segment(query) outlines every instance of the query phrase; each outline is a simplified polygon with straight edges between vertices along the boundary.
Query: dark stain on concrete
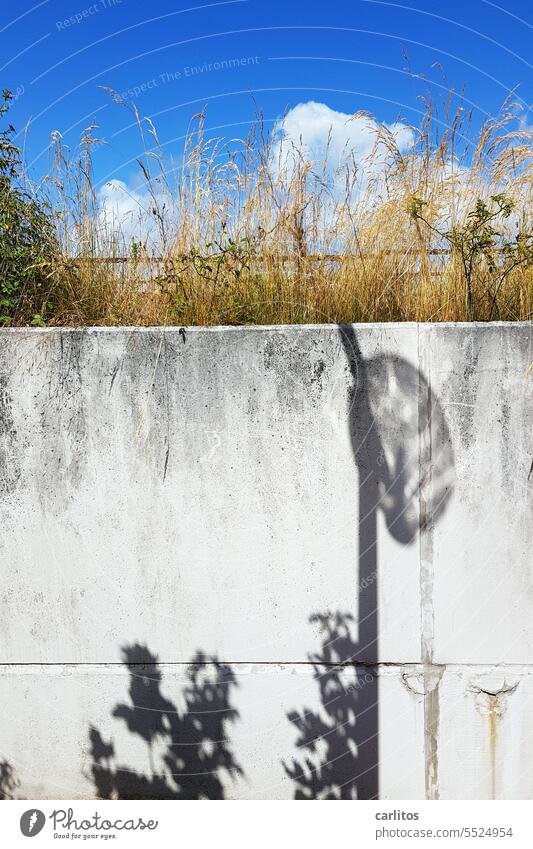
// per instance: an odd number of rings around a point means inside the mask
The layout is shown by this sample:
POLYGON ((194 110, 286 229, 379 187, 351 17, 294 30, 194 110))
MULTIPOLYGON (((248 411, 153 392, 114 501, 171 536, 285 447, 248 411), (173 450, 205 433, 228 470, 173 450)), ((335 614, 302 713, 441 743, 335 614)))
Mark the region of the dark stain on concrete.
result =
POLYGON ((18 460, 18 440, 12 412, 12 399, 9 393, 7 379, 3 374, 0 378, 0 494, 9 494, 16 488, 21 472, 18 460))

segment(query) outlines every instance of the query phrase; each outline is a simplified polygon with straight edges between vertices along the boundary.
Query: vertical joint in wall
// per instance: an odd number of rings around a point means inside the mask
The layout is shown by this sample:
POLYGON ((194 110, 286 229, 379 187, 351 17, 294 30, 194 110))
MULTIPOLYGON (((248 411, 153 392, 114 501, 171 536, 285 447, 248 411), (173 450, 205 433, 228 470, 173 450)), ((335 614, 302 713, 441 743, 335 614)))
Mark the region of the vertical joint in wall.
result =
POLYGON ((434 656, 434 618, 433 597, 434 585, 432 519, 430 508, 431 502, 432 445, 431 434, 431 423, 432 409, 430 347, 427 343, 428 330, 418 324, 418 366, 420 378, 418 388, 419 491, 419 546, 421 657, 424 669, 424 726, 425 794, 427 799, 439 799, 438 752, 439 710, 439 685, 444 669, 433 666, 434 656))

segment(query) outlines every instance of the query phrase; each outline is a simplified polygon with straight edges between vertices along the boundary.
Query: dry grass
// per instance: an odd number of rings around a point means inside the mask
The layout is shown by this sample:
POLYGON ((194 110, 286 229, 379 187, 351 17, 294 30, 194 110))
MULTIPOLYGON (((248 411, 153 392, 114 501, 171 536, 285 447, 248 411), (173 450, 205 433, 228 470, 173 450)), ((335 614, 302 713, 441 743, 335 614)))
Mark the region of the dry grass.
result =
POLYGON ((202 116, 197 116, 176 169, 166 168, 154 127, 148 124, 150 151, 140 162, 147 204, 135 226, 145 234, 131 242, 132 222, 110 221, 99 207, 92 176, 92 157, 99 142, 92 126, 83 137, 80 155, 69 161, 57 138, 54 144, 54 168, 48 180, 52 205, 62 211, 57 276, 51 325, 191 325, 395 321, 466 321, 464 257, 448 235, 470 226, 477 200, 501 194, 513 202, 513 213, 492 218, 493 232, 484 248, 475 252, 470 278, 474 319, 522 320, 532 318, 533 270, 523 249, 532 245, 532 135, 520 129, 514 110, 507 104, 499 116, 488 121, 470 142, 470 116, 463 110, 441 117, 430 103, 425 116, 415 133, 415 147, 402 154, 387 127, 378 129, 371 154, 364 162, 345 156, 333 179, 327 150, 323 162, 308 162, 304 152, 266 133, 259 118, 244 141, 209 139, 202 116), (419 200, 424 215, 412 214, 419 200), (161 259, 149 259, 155 251, 161 259))

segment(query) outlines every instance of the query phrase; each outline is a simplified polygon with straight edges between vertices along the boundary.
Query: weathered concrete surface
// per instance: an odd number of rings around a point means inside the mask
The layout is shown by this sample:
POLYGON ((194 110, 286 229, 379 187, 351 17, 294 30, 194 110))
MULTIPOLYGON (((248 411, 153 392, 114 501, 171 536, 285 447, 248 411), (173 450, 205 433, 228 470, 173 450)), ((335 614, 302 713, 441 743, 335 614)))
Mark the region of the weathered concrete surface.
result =
MULTIPOLYGON (((163 661, 188 662, 198 647, 232 661, 305 661, 317 635, 307 622, 313 612, 342 609, 357 615, 357 554, 358 478, 347 431, 349 367, 337 329, 186 331, 185 342, 177 331, 16 332, 0 334, 0 364, 10 423, 5 452, 8 484, 3 503, 5 601, 9 612, 0 622, 2 662, 117 662, 121 644, 146 641, 163 661)), ((383 584, 380 644, 384 657, 419 660, 417 545, 399 545, 383 528, 379 567, 392 578, 383 584)), ((358 333, 366 358, 388 352, 417 363, 417 328, 402 326, 358 333)), ((417 425, 417 400, 414 396, 408 413, 417 425)), ((409 450, 417 452, 416 429, 409 450)))
POLYGON ((59 798, 93 796, 118 768, 115 790, 133 769, 130 791, 139 794, 153 770, 146 756, 174 733, 194 740, 170 773, 204 772, 217 779, 198 788, 185 781, 184 794, 252 798, 343 795, 391 798, 532 797, 533 773, 524 754, 533 746, 533 712, 526 710, 533 660, 531 478, 533 408, 531 402, 532 324, 475 326, 408 324, 274 328, 30 330, 0 331, 0 474, 1 496, 0 701, 5 719, 0 732, 0 757, 12 763, 20 779, 19 796, 59 798), (193 732, 191 703, 206 698, 226 724, 193 732), (200 652, 219 658, 228 673, 200 668, 205 685, 192 687, 187 666, 200 652), (180 731, 153 728, 145 718, 179 716, 180 731), (308 757, 316 766, 308 776, 290 768, 308 757), (90 737, 92 726, 101 736, 103 750, 90 737), (232 754, 216 749, 222 736, 232 754), (341 663, 345 669, 332 675, 330 663, 341 663), (116 706, 138 706, 133 715, 116 706))
POLYGON ((448 509, 436 525, 432 537, 432 567, 434 578, 435 660, 440 663, 533 663, 533 585, 532 581, 533 457, 533 368, 533 336, 530 326, 503 325, 484 330, 477 327, 460 331, 453 327, 434 326, 429 332, 427 348, 432 387, 441 400, 447 419, 456 458, 455 496, 448 509))
MULTIPOLYGON (((25 796, 31 798, 89 798, 95 794, 92 770, 94 762, 89 742, 88 725, 96 727, 106 742, 113 740, 117 763, 144 775, 151 775, 148 748, 140 737, 129 733, 124 723, 112 716, 111 711, 117 704, 128 701, 128 673, 123 666, 77 666, 2 668, 2 685, 9 694, 9 702, 26 706, 10 717, 10 734, 19 743, 13 754, 25 796)), ((295 786, 285 771, 283 764, 291 765, 293 758, 304 759, 294 746, 296 731, 286 717, 288 710, 305 708, 313 713, 322 710, 316 685, 308 666, 234 664, 233 670, 238 684, 232 704, 239 717, 230 729, 230 745, 236 764, 242 767, 243 773, 220 770, 225 798, 294 798, 295 786)), ((382 726, 382 780, 390 798, 421 798, 424 792, 424 756, 422 735, 423 707, 406 693, 401 677, 402 670, 395 667, 381 670, 380 715, 382 726)), ((180 697, 186 684, 183 667, 162 665, 163 692, 181 711, 184 702, 180 697)), ((164 741, 155 744, 153 757, 157 769, 163 769, 164 741)), ((318 768, 327 762, 319 744, 315 753, 304 752, 318 768)), ((350 760, 350 776, 357 776, 356 761, 350 760)))

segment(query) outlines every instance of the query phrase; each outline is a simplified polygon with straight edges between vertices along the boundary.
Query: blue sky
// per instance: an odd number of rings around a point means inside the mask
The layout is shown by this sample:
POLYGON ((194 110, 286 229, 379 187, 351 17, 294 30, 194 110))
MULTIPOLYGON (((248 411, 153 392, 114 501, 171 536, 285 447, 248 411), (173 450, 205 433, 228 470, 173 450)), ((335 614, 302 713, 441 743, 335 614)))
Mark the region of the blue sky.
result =
POLYGON ((529 0, 448 0, 407 0, 403 3, 360 0, 319 2, 240 0, 234 2, 99 0, 20 0, 3 6, 0 19, 0 86, 10 88, 16 97, 11 116, 18 131, 32 119, 25 137, 25 153, 36 174, 47 172, 49 132, 59 129, 68 145, 76 146, 82 129, 94 118, 107 145, 98 151, 95 174, 100 183, 112 178, 131 179, 142 146, 130 106, 134 100, 141 115, 152 118, 166 151, 177 156, 192 115, 207 104, 207 125, 230 137, 243 135, 257 108, 272 123, 286 110, 309 101, 323 103, 336 112, 350 114, 366 108, 379 120, 416 122, 425 83, 408 71, 427 76, 436 98, 443 97, 445 86, 466 87, 466 97, 474 111, 474 127, 487 114, 495 111, 515 86, 526 115, 533 93, 532 57, 533 9, 529 0), (100 86, 109 86, 121 94, 125 102, 116 104, 100 86))

